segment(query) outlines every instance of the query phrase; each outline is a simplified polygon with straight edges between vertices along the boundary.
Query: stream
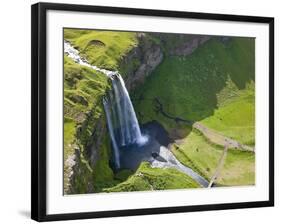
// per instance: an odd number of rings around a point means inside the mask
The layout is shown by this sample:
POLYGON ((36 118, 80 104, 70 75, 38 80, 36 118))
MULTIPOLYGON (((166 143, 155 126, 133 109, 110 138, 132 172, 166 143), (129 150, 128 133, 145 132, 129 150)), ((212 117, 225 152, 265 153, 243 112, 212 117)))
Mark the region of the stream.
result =
POLYGON ((114 157, 113 161, 115 170, 126 169, 136 170, 142 161, 148 161, 151 165, 151 167, 164 168, 174 168, 188 175, 203 187, 208 187, 208 181, 190 168, 185 166, 176 159, 176 158, 168 148, 168 144, 172 141, 168 138, 168 134, 162 126, 155 121, 150 122, 140 126, 138 122, 134 108, 122 77, 118 72, 99 68, 97 66, 91 65, 83 58, 79 55, 79 51, 72 47, 70 43, 64 40, 64 53, 78 64, 89 67, 104 74, 109 77, 112 83, 112 90, 105 96, 103 100, 106 116, 108 129, 111 140, 114 157))

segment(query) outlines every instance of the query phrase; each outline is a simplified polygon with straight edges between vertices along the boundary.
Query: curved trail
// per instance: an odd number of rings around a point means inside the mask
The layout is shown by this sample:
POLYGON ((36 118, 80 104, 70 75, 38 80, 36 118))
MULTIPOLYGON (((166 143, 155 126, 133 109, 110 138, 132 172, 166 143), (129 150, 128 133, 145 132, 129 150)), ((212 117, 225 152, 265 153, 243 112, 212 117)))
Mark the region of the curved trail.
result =
POLYGON ((223 153, 218 163, 218 165, 209 183, 208 188, 212 187, 213 183, 216 181, 220 174, 220 172, 223 167, 225 159, 227 155, 228 147, 228 145, 225 145, 223 153))
POLYGON ((236 140, 234 140, 217 132, 214 130, 207 127, 201 123, 185 119, 179 117, 173 116, 164 111, 163 106, 159 99, 158 98, 154 98, 154 99, 156 103, 156 110, 162 114, 164 116, 175 121, 176 122, 183 122, 195 128, 201 132, 205 137, 213 143, 223 146, 228 145, 228 147, 237 150, 253 152, 255 152, 255 151, 254 147, 252 147, 242 144, 236 140))

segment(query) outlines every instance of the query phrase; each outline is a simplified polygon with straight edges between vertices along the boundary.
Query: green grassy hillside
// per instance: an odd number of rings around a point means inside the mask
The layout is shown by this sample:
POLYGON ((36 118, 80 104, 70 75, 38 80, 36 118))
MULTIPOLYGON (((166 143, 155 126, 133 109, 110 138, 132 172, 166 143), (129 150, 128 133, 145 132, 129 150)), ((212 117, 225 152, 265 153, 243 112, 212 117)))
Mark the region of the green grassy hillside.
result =
POLYGON ((70 29, 64 29, 64 38, 72 43, 72 45, 78 49, 82 56, 84 56, 90 63, 99 67, 114 70, 118 70, 120 60, 135 46, 138 44, 136 33, 130 32, 123 32, 101 31, 90 30, 70 29))
MULTIPOLYGON (((193 130, 187 137, 183 139, 179 145, 175 144, 172 148, 172 151, 179 161, 185 165, 190 167, 202 176, 209 180, 210 180, 215 172, 218 165, 220 159, 223 153, 223 147, 221 146, 210 143, 202 134, 197 131, 193 130)), ((255 154, 251 152, 246 152, 230 149, 228 149, 226 158, 223 166, 220 173, 219 177, 215 183, 219 185, 227 186, 244 185, 255 184, 255 154)))
POLYGON ((111 188, 104 189, 105 192, 118 192, 137 191, 158 190, 173 189, 192 188, 196 188, 201 187, 195 181, 188 176, 181 172, 175 169, 170 168, 166 169, 156 168, 151 168, 150 164, 146 162, 143 162, 135 173, 135 174, 129 176, 127 180, 111 188))
POLYGON ((191 56, 183 57, 166 57, 164 61, 147 80, 143 86, 136 90, 133 96, 135 105, 142 123, 153 120, 159 121, 168 130, 172 132, 174 128, 186 130, 184 133, 189 134, 184 126, 177 124, 172 120, 165 117, 155 110, 155 103, 154 99, 157 98, 163 105, 164 110, 171 115, 193 121, 200 121, 214 129, 220 131, 227 136, 236 138, 244 143, 254 144, 254 69, 254 40, 247 38, 234 38, 226 44, 216 39, 212 39, 196 50, 191 56))
POLYGON ((209 117, 202 120, 202 123, 211 128, 231 138, 235 139, 244 144, 255 146, 255 102, 254 83, 250 82, 247 86, 245 90, 237 91, 235 97, 229 102, 225 102, 216 109, 215 110, 213 115, 209 117))
POLYGON ((76 172, 71 188, 76 193, 84 193, 94 189, 101 182, 111 181, 113 177, 113 173, 109 166, 109 159, 110 149, 109 140, 101 132, 99 137, 101 142, 99 153, 99 161, 93 166, 87 158, 86 148, 91 138, 93 132, 98 125, 105 127, 105 121, 102 103, 102 98, 109 86, 105 75, 101 73, 84 66, 81 66, 75 63, 65 55, 64 60, 64 165, 64 184, 66 192, 69 181, 67 177, 71 171, 67 166, 66 160, 74 154, 76 149, 79 155, 75 162, 79 163, 79 168, 76 172))
MULTIPOLYGON (((74 142, 76 134, 75 128, 82 123, 91 115, 95 121, 102 115, 103 111, 102 102, 101 104, 102 97, 105 93, 106 89, 108 88, 107 77, 101 73, 84 66, 81 66, 75 63, 69 58, 65 55, 64 60, 64 126, 64 133, 65 137, 64 139, 66 147, 73 142, 74 142)), ((68 150, 65 150, 67 154, 68 150)))

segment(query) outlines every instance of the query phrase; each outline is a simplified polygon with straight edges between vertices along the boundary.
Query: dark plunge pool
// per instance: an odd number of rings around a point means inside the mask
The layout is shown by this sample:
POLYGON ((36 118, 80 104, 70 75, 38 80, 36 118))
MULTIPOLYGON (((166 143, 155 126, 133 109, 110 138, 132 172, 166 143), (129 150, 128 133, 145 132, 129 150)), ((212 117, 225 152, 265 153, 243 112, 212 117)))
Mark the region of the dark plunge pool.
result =
POLYGON ((143 145, 133 144, 129 145, 119 148, 120 156, 120 168, 125 169, 136 170, 142 161, 146 161, 154 157, 158 156, 160 150, 160 146, 168 146, 169 143, 171 143, 171 139, 169 137, 167 131, 163 127, 163 126, 156 121, 152 121, 145 124, 141 126, 142 134, 148 137, 148 141, 143 145))

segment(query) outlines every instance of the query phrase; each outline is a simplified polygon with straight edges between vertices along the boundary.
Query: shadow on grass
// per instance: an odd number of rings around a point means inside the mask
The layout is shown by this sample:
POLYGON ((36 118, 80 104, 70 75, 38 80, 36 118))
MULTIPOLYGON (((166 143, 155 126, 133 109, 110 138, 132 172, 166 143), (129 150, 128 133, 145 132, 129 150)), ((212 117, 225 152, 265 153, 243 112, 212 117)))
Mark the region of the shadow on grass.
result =
MULTIPOLYGON (((181 132, 182 137, 186 136, 191 132, 180 127, 180 122, 191 127, 194 122, 202 120, 213 115, 218 106, 218 94, 227 99, 233 90, 226 84, 231 81, 236 87, 238 91, 246 88, 246 84, 255 79, 255 43, 253 38, 231 38, 226 43, 217 37, 214 37, 196 49, 190 56, 166 56, 162 63, 159 65, 151 75, 147 77, 145 83, 131 93, 136 112, 141 123, 150 120, 156 120, 166 127, 173 126, 172 121, 176 126, 177 132, 181 132), (220 93, 224 90, 225 93, 220 93)), ((175 34, 166 34, 170 36, 175 34)))

